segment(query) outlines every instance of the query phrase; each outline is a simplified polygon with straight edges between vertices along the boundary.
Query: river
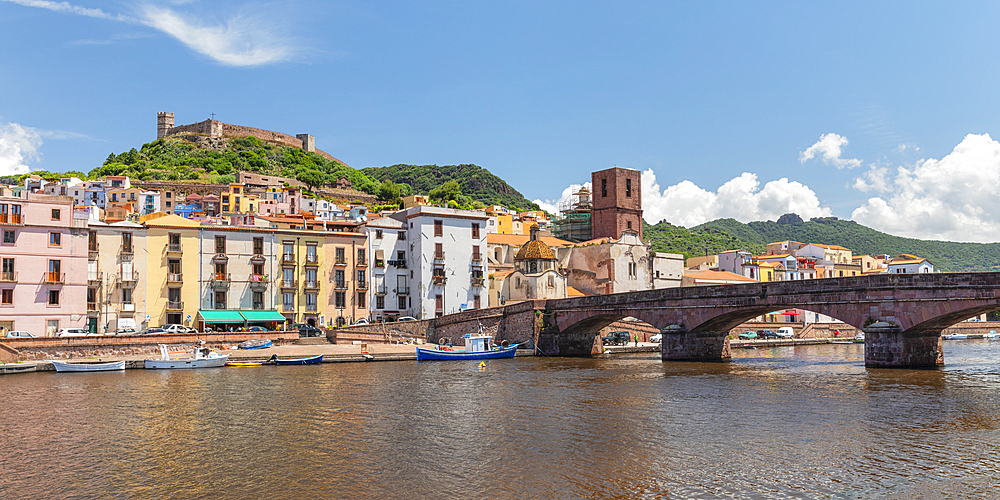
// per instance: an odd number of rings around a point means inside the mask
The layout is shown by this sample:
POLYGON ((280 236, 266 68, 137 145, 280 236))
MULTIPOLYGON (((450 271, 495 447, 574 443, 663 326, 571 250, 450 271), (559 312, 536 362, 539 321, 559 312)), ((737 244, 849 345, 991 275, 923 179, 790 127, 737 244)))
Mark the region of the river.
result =
POLYGON ((651 354, 584 359, 528 358, 490 361, 482 371, 472 362, 388 362, 87 374, 35 373, 0 377, 0 499, 29 498, 693 498, 996 498, 1000 465, 1000 342, 945 341, 945 367, 939 370, 865 370, 862 345, 827 345, 735 350, 732 363, 664 363, 651 354))

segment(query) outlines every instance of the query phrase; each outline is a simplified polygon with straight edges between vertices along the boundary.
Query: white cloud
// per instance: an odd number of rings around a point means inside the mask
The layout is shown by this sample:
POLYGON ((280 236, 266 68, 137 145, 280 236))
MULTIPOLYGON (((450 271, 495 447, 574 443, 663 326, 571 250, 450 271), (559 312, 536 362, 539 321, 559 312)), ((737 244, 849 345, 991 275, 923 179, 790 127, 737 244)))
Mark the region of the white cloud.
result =
POLYGON ((892 194, 885 199, 875 196, 853 212, 852 218, 859 223, 893 234, 918 238, 981 242, 1000 242, 1000 144, 987 134, 969 134, 946 156, 940 159, 925 159, 908 166, 898 166, 892 179, 887 171, 870 170, 864 177, 855 180, 855 187, 861 189, 868 187, 892 194))
MULTIPOLYGON (((641 174, 641 182, 644 218, 650 225, 665 220, 673 224, 689 227, 720 218, 734 218, 743 222, 758 220, 774 220, 786 213, 795 213, 805 218, 831 215, 830 209, 820 206, 818 198, 812 190, 798 182, 784 178, 766 183, 762 189, 755 173, 745 173, 725 183, 714 192, 706 190, 687 180, 661 190, 651 168, 641 174)), ((566 188, 558 200, 534 200, 534 202, 551 213, 558 213, 557 207, 577 201, 574 195, 583 185, 574 184, 566 188)), ((590 189, 590 183, 583 184, 590 189)))
MULTIPOLYGON (((57 2, 46 0, 0 0, 18 4, 57 12, 148 26, 175 38, 189 48, 222 64, 234 66, 254 66, 290 60, 300 51, 274 33, 275 19, 257 15, 235 15, 218 24, 206 24, 193 15, 185 14, 170 8, 148 5, 138 6, 139 17, 108 13, 100 9, 83 7, 65 2, 57 2)), ((104 45, 118 41, 114 38, 108 40, 79 40, 73 43, 87 45, 104 45)), ((174 5, 182 5, 187 2, 175 2, 174 5)))
POLYGON ((542 209, 551 214, 561 214, 560 207, 566 207, 573 203, 577 202, 577 197, 573 195, 578 192, 583 187, 591 190, 591 183, 587 182, 583 184, 573 184, 564 189, 559 199, 555 200, 545 200, 537 199, 532 201, 542 209))
POLYGON ((40 132, 35 129, 14 123, 9 123, 0 126, 0 175, 9 175, 27 173, 30 169, 24 162, 28 159, 39 159, 38 149, 43 143, 40 132))
POLYGON ((143 23, 175 38, 193 50, 224 64, 235 66, 251 66, 272 63, 290 59, 296 51, 271 32, 266 21, 262 19, 248 16, 234 16, 221 25, 210 25, 202 24, 192 16, 186 16, 169 9, 147 5, 142 8, 143 23))
POLYGON ((835 165, 838 169, 847 168, 855 168, 861 165, 861 160, 841 158, 842 148, 850 142, 846 138, 835 133, 822 134, 818 141, 801 153, 799 159, 802 164, 820 154, 823 163, 835 165))

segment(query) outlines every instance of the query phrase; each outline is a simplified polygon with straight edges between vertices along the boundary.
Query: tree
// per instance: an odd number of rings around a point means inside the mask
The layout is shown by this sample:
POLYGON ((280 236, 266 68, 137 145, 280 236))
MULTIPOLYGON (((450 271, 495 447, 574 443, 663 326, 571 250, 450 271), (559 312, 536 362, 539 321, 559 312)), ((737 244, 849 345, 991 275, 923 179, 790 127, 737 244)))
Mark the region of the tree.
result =
POLYGON ((457 181, 453 180, 449 180, 437 188, 431 190, 429 194, 432 200, 439 200, 448 201, 457 199, 461 193, 461 189, 457 181))
POLYGON ((314 188, 321 188, 325 183, 328 177, 324 173, 314 168, 308 168, 304 169, 300 169, 296 175, 296 179, 314 188))
POLYGON ((396 184, 390 180, 385 180, 380 185, 377 192, 377 199, 381 201, 391 201, 400 198, 402 190, 400 185, 396 184))

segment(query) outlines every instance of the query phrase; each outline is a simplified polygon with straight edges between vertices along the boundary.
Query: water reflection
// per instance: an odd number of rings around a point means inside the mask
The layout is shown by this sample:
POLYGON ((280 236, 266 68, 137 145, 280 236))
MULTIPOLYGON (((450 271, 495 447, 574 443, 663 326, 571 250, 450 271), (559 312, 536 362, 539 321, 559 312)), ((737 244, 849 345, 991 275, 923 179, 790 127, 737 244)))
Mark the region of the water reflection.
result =
POLYGON ((0 498, 282 497, 334 498, 656 498, 803 498, 990 497, 996 482, 998 427, 999 342, 945 342, 947 366, 940 370, 866 370, 861 345, 833 345, 734 350, 731 363, 661 363, 656 355, 586 359, 524 358, 492 361, 484 372, 473 363, 381 363, 102 374, 29 374, 0 378, 1 447, 11 451, 0 457, 0 498))

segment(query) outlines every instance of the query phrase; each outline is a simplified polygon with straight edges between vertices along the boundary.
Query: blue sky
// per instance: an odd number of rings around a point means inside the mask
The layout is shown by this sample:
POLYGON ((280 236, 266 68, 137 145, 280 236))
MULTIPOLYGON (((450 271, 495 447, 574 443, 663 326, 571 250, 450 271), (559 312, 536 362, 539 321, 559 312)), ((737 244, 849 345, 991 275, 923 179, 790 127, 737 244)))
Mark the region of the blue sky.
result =
POLYGON ((901 236, 969 241, 1000 241, 1000 151, 996 89, 999 3, 894 3, 600 2, 423 2, 142 2, 0 0, 0 172, 33 169, 89 171, 107 156, 154 140, 156 111, 173 111, 179 125, 209 118, 295 134, 312 133, 318 146, 356 168, 396 164, 478 164, 499 175, 528 197, 556 206, 569 187, 589 181, 591 171, 618 165, 643 171, 644 206, 649 223, 665 219, 685 227, 720 217, 763 221, 791 211, 807 216, 837 215, 901 236))

